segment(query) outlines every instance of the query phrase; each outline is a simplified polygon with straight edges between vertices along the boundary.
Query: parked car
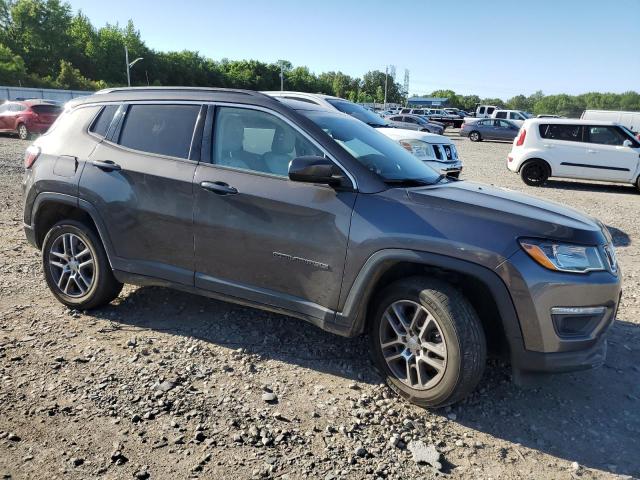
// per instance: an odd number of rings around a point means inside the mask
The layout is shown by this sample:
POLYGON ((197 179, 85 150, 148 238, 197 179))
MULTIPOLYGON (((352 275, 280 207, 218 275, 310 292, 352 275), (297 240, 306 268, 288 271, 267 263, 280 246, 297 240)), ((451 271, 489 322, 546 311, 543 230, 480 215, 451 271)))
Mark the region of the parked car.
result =
POLYGON ((475 118, 490 118, 494 111, 499 109, 499 107, 492 105, 483 105, 477 104, 474 112, 470 112, 473 114, 471 116, 475 118))
POLYGON ((145 88, 111 89, 70 101, 58 123, 29 147, 25 156, 24 221, 27 240, 42 251, 43 276, 54 297, 69 308, 85 310, 102 306, 117 297, 124 284, 160 285, 290 315, 340 335, 353 336, 367 332, 372 356, 391 387, 409 401, 426 406, 441 406, 460 400, 473 391, 483 375, 488 347, 508 353, 516 376, 529 371, 562 371, 599 366, 605 361, 606 329, 615 318, 621 287, 611 236, 601 222, 571 209, 514 192, 444 177, 392 140, 349 115, 299 101, 282 102, 257 92, 222 89, 145 88))
POLYGON ((391 126, 388 121, 369 109, 350 101, 341 98, 328 95, 291 91, 265 91, 264 94, 274 97, 301 101, 316 105, 332 110, 337 110, 352 116, 375 128, 387 127, 391 126))
MULTIPOLYGON (((489 115, 485 115, 484 118, 504 119, 514 123, 519 127, 523 124, 526 119, 531 118, 530 114, 526 112, 518 110, 510 110, 496 109, 489 115)), ((474 122, 478 120, 478 117, 465 117, 463 122, 474 122)))
POLYGON ((636 134, 640 134, 640 112, 636 111, 619 111, 597 110, 586 110, 581 114, 581 119, 592 121, 596 120, 599 121, 611 121, 623 126, 630 130, 636 134))
POLYGON ((444 132, 445 126, 441 124, 437 124, 419 115, 404 114, 406 115, 398 115, 387 117, 387 119, 393 126, 404 129, 411 130, 415 130, 433 133, 441 135, 444 132))
POLYGON ((26 100, 24 101, 10 101, 6 102, 0 106, 0 132, 6 132, 15 133, 23 140, 27 140, 33 133, 45 133, 62 111, 62 107, 58 105, 45 101, 39 100, 26 100))
POLYGON ((536 186, 544 184, 549 177, 560 177, 634 184, 640 191, 640 142, 629 129, 612 122, 543 118, 526 120, 514 142, 507 164, 510 170, 519 174, 526 184, 536 186))
POLYGON ((468 137, 471 141, 476 142, 484 140, 513 140, 518 133, 519 129, 518 125, 508 120, 489 119, 481 119, 474 122, 466 122, 463 124, 459 134, 464 137, 468 137))
POLYGON ((403 147, 419 159, 439 173, 454 178, 458 178, 463 168, 463 164, 458 155, 457 149, 451 139, 446 136, 417 131, 413 131, 405 129, 379 129, 378 131, 388 137, 398 142, 403 147))
POLYGON ((459 128, 463 122, 457 115, 452 115, 441 109, 425 108, 405 108, 400 111, 400 113, 405 114, 417 115, 425 117, 431 121, 433 121, 456 128, 459 128))

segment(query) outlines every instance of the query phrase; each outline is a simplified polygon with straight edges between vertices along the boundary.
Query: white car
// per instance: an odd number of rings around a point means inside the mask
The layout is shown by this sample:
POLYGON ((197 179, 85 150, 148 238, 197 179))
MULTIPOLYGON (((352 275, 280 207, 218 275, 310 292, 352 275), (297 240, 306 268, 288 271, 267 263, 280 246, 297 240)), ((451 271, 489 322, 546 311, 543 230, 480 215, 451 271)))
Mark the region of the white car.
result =
POLYGON ((462 161, 458 157, 457 149, 451 139, 446 136, 411 130, 392 128, 379 128, 377 131, 396 141, 415 156, 441 174, 457 178, 460 174, 463 167, 462 161))
POLYGON ((514 141, 507 162, 508 169, 520 174, 523 181, 530 186, 541 186, 549 177, 559 177, 635 184, 640 190, 640 143, 627 128, 613 122, 547 118, 536 118, 525 121, 514 141))

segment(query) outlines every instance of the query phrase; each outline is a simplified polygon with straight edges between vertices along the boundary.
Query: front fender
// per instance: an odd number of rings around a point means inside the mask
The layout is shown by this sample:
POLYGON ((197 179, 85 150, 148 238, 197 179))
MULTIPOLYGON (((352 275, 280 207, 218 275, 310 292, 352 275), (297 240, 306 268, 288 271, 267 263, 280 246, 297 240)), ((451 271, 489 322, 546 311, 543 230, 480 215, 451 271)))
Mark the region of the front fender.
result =
POLYGON ((376 252, 368 258, 358 274, 348 294, 342 311, 337 313, 335 323, 340 326, 340 330, 347 336, 355 336, 363 333, 366 327, 367 307, 378 282, 384 273, 395 264, 402 263, 408 263, 433 267, 473 277, 484 284, 491 293, 494 299, 501 317, 502 327, 511 352, 523 350, 524 344, 517 314, 509 290, 497 273, 489 268, 467 261, 443 255, 419 251, 399 249, 385 249, 376 252))

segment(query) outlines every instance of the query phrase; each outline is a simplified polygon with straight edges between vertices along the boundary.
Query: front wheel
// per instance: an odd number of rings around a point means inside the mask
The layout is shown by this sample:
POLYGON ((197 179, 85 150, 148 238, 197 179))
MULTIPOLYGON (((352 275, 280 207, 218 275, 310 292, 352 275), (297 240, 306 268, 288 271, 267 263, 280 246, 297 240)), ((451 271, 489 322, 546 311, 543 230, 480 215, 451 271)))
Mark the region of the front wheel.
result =
POLYGON ((42 252, 43 267, 45 278, 50 290, 59 301, 70 308, 81 309, 91 309, 108 303, 117 297, 123 286, 114 276, 101 241, 95 232, 82 223, 71 220, 65 220, 54 225, 47 234, 43 243, 42 252))
POLYGON ((31 134, 30 133, 26 125, 21 123, 22 124, 19 124, 17 129, 18 135, 21 140, 27 140, 29 139, 31 134))
POLYGON ((471 131, 469 135, 469 139, 473 142, 478 142, 482 140, 482 138, 479 132, 475 131, 471 131))
POLYGON ((369 335, 373 359, 384 375, 389 386, 401 396, 415 404, 428 407, 440 407, 457 402, 474 390, 483 375, 486 358, 486 342, 482 325, 469 301, 457 290, 447 283, 438 280, 420 277, 413 277, 393 283, 382 292, 370 324, 369 335))

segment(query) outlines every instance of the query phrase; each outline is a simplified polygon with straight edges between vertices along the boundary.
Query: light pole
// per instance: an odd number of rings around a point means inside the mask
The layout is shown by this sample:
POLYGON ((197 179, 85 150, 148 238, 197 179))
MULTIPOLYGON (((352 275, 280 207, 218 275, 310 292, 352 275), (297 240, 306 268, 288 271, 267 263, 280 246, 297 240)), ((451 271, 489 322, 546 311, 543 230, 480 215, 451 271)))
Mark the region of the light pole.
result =
POLYGON ((125 44, 125 58, 126 64, 127 78, 127 82, 129 87, 131 86, 130 79, 130 68, 134 66, 135 64, 144 59, 141 57, 139 57, 134 60, 130 63, 129 61, 128 50, 127 46, 125 44))
POLYGON ((385 79, 384 98, 384 102, 383 111, 386 111, 387 109, 387 95, 388 75, 388 66, 386 66, 385 69, 385 79))

